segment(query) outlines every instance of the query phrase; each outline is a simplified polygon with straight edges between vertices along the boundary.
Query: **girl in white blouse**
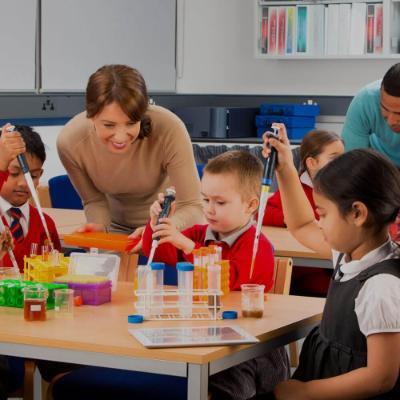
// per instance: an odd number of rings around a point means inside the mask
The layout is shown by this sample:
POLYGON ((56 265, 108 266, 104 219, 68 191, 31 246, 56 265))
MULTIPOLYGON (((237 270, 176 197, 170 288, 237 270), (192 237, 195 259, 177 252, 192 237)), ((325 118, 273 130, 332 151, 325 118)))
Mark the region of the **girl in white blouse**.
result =
POLYGON ((289 230, 299 242, 321 254, 332 255, 335 267, 321 324, 309 334, 303 346, 299 366, 292 379, 279 384, 274 392, 277 399, 353 399, 365 398, 400 399, 400 263, 398 246, 389 240, 388 228, 400 209, 400 173, 390 161, 372 150, 358 149, 341 155, 319 171, 314 180, 314 198, 320 218, 318 223, 298 179, 284 125, 276 124, 279 129, 279 140, 265 138, 264 155, 269 153, 268 145, 275 147, 278 152, 278 164, 276 169, 285 218, 289 230))

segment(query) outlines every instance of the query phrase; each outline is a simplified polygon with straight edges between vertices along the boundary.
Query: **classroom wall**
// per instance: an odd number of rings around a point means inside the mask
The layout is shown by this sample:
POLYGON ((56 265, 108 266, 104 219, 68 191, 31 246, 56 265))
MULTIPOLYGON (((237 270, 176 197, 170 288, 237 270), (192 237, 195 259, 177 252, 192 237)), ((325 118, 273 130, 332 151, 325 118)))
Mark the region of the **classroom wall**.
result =
POLYGON ((179 0, 178 5, 178 32, 177 43, 178 47, 177 68, 177 93, 247 94, 328 95, 347 95, 352 96, 364 85, 371 81, 381 78, 388 68, 397 61, 393 59, 379 60, 373 59, 349 60, 341 59, 311 60, 268 60, 255 58, 255 0, 179 0))

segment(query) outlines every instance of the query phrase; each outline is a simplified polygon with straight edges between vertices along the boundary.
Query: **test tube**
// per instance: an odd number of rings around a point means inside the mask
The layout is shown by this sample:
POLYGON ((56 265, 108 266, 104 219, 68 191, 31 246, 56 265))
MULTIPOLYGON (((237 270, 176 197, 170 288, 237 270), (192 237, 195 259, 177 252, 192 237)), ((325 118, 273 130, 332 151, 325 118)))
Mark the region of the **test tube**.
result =
POLYGON ((159 262, 154 262, 150 264, 151 270, 148 275, 148 279, 150 279, 148 286, 152 293, 151 296, 151 314, 155 314, 158 315, 162 312, 163 308, 163 296, 160 292, 163 288, 164 281, 164 277, 165 263, 159 262))
POLYGON ((41 247, 42 261, 48 261, 49 253, 49 246, 46 244, 42 245, 41 247))
POLYGON ((137 294, 136 309, 138 313, 145 316, 148 314, 149 304, 148 305, 149 300, 146 296, 147 282, 147 275, 148 269, 146 265, 139 265, 136 272, 137 276, 137 294))
POLYGON ((219 293, 221 289, 221 265, 217 264, 213 264, 208 266, 208 291, 209 293, 208 298, 208 302, 209 310, 214 318, 216 315, 220 310, 220 295, 219 293))
POLYGON ((192 318, 192 311, 193 297, 192 299, 193 291, 193 274, 194 268, 193 264, 186 262, 177 262, 176 266, 178 273, 178 282, 179 304, 179 313, 180 317, 185 318, 192 318))
MULTIPOLYGON (((201 263, 201 251, 200 249, 196 249, 192 251, 193 257, 194 270, 193 283, 193 288, 197 290, 203 290, 202 268, 201 263)), ((200 300, 199 296, 194 296, 194 300, 196 301, 200 300)))
POLYGON ((38 243, 32 242, 30 246, 30 258, 35 258, 37 256, 38 252, 38 243))
POLYGON ((50 252, 50 265, 53 266, 59 266, 60 264, 60 254, 58 250, 55 249, 50 252))

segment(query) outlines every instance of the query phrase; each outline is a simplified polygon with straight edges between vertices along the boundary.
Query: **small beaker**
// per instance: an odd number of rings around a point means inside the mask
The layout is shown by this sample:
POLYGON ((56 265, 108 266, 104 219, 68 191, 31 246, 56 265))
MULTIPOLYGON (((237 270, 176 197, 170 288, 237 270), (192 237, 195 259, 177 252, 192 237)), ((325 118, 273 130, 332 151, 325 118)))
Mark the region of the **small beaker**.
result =
POLYGON ((30 321, 46 321, 46 303, 48 295, 48 290, 44 287, 40 285, 31 285, 27 286, 23 289, 24 293, 24 316, 25 320, 30 321))
POLYGON ((21 278, 19 271, 17 273, 16 269, 15 269, 11 267, 0 267, 0 280, 11 279, 16 280, 20 280, 21 278))
POLYGON ((42 245, 41 248, 42 261, 48 261, 49 257, 49 246, 45 244, 46 245, 42 245))
POLYGON ((265 285, 253 284, 241 284, 241 302, 242 316, 246 318, 248 317, 253 318, 260 318, 263 316, 264 306, 264 293, 265 285))
POLYGON ((74 305, 74 289, 63 288, 54 290, 55 306, 55 316, 60 317, 73 317, 74 305))

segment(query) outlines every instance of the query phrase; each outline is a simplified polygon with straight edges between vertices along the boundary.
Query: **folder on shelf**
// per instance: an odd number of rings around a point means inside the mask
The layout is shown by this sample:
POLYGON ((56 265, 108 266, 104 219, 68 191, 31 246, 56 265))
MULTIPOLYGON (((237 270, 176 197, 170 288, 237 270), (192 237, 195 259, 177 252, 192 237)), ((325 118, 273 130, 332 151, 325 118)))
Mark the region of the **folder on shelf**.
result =
POLYGON ((364 54, 365 41, 366 31, 366 3, 352 3, 351 14, 350 39, 350 44, 349 55, 360 55, 364 54))
POLYGON ((375 16, 374 20, 375 24, 374 35, 374 53, 381 54, 383 50, 383 5, 381 4, 375 4, 375 16))
POLYGON ((338 20, 340 28, 338 32, 338 55, 349 55, 349 39, 350 35, 351 13, 351 4, 339 4, 339 11, 338 20))
POLYGON ((291 6, 287 6, 289 7, 286 7, 286 54, 291 54, 295 53, 296 45, 296 33, 295 35, 296 29, 296 7, 291 6))

